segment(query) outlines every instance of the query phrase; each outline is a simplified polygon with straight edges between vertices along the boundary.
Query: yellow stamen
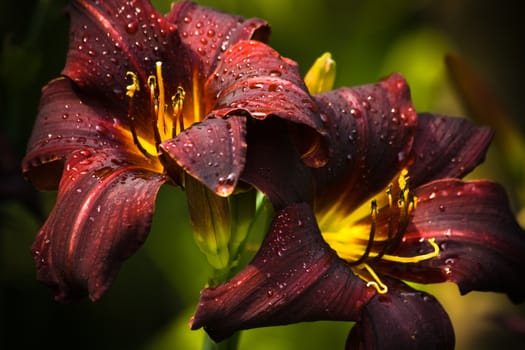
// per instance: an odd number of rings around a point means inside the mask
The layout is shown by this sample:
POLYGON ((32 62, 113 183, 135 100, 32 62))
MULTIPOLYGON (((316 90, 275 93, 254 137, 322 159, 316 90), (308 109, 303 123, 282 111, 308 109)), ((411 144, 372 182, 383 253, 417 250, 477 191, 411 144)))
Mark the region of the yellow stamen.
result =
POLYGON ((193 117, 194 118, 192 122, 193 123, 200 121, 204 119, 204 116, 201 116, 202 110, 201 112, 200 99, 199 82, 198 71, 199 70, 195 69, 193 71, 192 92, 194 112, 193 117))
POLYGON ((371 267, 367 264, 361 264, 352 270, 359 277, 365 281, 367 287, 374 287, 379 294, 386 294, 388 291, 388 286, 383 283, 379 277, 371 267), (363 270, 367 272, 369 277, 362 273, 363 270))
POLYGON ((429 244, 431 245, 434 250, 431 252, 424 254, 411 257, 404 257, 384 254, 381 258, 385 260, 396 262, 405 263, 417 263, 423 261, 428 260, 437 256, 440 254, 440 250, 439 246, 435 243, 435 239, 433 238, 428 240, 429 244))
POLYGON ((165 117, 167 106, 165 102, 165 94, 163 77, 162 72, 162 62, 158 61, 156 64, 156 71, 158 86, 158 105, 159 105, 157 117, 157 128, 161 136, 161 141, 168 139, 168 129, 171 134, 171 129, 169 124, 173 125, 173 121, 165 117))
POLYGON ((183 104, 185 97, 185 92, 183 88, 179 86, 175 95, 171 97, 173 113, 172 117, 175 124, 176 123, 172 131, 172 138, 176 134, 182 132, 185 128, 184 124, 183 113, 183 104))
POLYGON ((155 74, 148 76, 146 83, 149 89, 150 101, 150 117, 145 120, 151 120, 151 125, 153 133, 153 137, 150 136, 146 137, 138 134, 135 123, 133 100, 137 91, 140 91, 140 85, 138 77, 136 73, 128 71, 126 76, 131 78, 131 84, 126 86, 126 94, 130 99, 128 115, 130 119, 130 130, 133 136, 133 140, 137 147, 146 157, 151 158, 157 157, 159 150, 159 145, 164 141, 177 135, 177 131, 174 122, 179 121, 180 128, 179 132, 184 130, 184 123, 182 115, 185 92, 183 88, 179 86, 175 95, 171 97, 173 112, 170 116, 167 112, 168 106, 166 103, 166 95, 162 70, 162 62, 158 61, 155 66, 155 74))
POLYGON ((132 80, 131 84, 126 86, 126 95, 133 99, 135 92, 140 90, 140 84, 139 84, 137 75, 133 72, 129 71, 126 72, 126 77, 130 76, 132 80))
POLYGON ((434 258, 440 254, 440 249, 433 238, 428 241, 433 250, 424 254, 406 257, 389 254, 397 248, 401 241, 408 225, 411 213, 416 207, 417 199, 409 188, 409 178, 407 169, 403 169, 394 181, 370 200, 369 214, 361 214, 365 208, 366 204, 357 209, 356 213, 341 216, 341 203, 336 203, 335 207, 319 215, 318 220, 323 237, 330 247, 335 250, 339 257, 349 263, 351 270, 369 286, 374 288, 381 294, 388 292, 388 288, 381 280, 373 267, 373 260, 383 260, 401 263, 417 263, 434 258))

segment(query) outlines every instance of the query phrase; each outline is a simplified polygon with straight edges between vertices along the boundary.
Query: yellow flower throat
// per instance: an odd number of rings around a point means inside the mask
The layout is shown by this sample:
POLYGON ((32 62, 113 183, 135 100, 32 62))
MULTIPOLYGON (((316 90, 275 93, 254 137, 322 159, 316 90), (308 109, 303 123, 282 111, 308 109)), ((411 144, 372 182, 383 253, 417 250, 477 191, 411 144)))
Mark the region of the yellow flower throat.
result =
POLYGON ((147 77, 146 85, 149 90, 150 107, 151 109, 147 121, 151 122, 151 129, 147 130, 137 130, 137 123, 134 112, 134 103, 135 94, 140 91, 141 85, 138 77, 136 73, 129 71, 125 75, 131 80, 131 84, 126 86, 126 94, 129 98, 128 117, 130 121, 130 129, 134 143, 143 155, 151 159, 158 157, 160 151, 159 147, 162 142, 174 137, 184 130, 187 126, 200 121, 203 119, 201 114, 203 111, 199 103, 199 87, 196 75, 198 71, 194 71, 192 95, 192 100, 193 110, 185 110, 185 105, 186 93, 183 87, 178 86, 175 93, 171 97, 171 104, 168 106, 165 88, 165 84, 162 71, 162 62, 157 61, 155 65, 155 74, 147 77))
POLYGON ((387 254, 395 249, 402 240, 409 221, 410 214, 416 208, 417 198, 410 192, 408 181, 408 171, 404 168, 398 176, 396 181, 392 183, 384 190, 364 204, 350 215, 342 215, 337 203, 331 210, 320 213, 317 217, 323 237, 332 249, 336 251, 339 257, 348 262, 353 273, 366 282, 367 286, 375 288, 379 294, 388 293, 388 288, 373 269, 373 261, 383 260, 401 263, 416 263, 430 259, 439 255, 440 251, 438 246, 433 239, 427 240, 432 250, 427 253, 415 256, 405 257, 387 254))

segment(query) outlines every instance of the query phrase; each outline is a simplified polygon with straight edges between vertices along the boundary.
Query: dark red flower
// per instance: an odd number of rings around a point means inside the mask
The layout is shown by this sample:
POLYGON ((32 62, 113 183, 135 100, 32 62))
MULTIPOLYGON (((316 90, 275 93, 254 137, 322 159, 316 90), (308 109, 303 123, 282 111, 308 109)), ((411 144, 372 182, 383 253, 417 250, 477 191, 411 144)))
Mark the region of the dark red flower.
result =
MULTIPOLYGON (((246 178, 266 192, 279 210, 258 253, 249 265, 229 282, 203 291, 199 305, 191 324, 193 329, 204 327, 213 339, 220 341, 240 329, 318 320, 336 320, 357 321, 347 341, 347 348, 379 349, 450 349, 454 347, 454 333, 448 316, 436 299, 405 284, 402 280, 423 283, 456 282, 462 294, 474 290, 506 293, 515 303, 525 300, 525 285, 522 280, 525 264, 522 255, 525 250, 525 234, 514 219, 505 191, 496 183, 481 180, 465 182, 459 180, 482 161, 492 136, 491 131, 461 119, 428 114, 416 114, 410 100, 407 84, 401 76, 394 74, 377 84, 333 90, 316 96, 317 105, 330 137, 330 157, 326 166, 309 171, 299 162, 295 162, 301 184, 312 178, 314 189, 304 197, 311 200, 300 202, 298 191, 288 190, 284 197, 278 195, 287 185, 293 188, 293 176, 288 177, 277 162, 272 171, 286 182, 275 185, 267 181, 256 168, 247 168, 246 178)), ((266 159, 267 168, 271 167, 273 159, 266 159)))
POLYGON ((39 112, 23 165, 24 174, 41 190, 58 190, 57 203, 38 235, 32 249, 40 280, 52 288, 58 301, 88 295, 93 300, 100 298, 115 277, 122 262, 140 247, 149 232, 157 191, 164 182, 183 186, 185 173, 194 177, 220 196, 229 196, 234 189, 246 164, 247 134, 257 133, 258 125, 274 119, 304 135, 296 145, 308 165, 323 164, 321 141, 322 124, 299 74, 296 63, 281 56, 264 43, 269 34, 269 26, 260 19, 246 19, 204 8, 190 2, 176 3, 166 16, 157 13, 148 1, 98 1, 78 0, 72 2, 67 11, 71 19, 70 43, 66 64, 61 77, 52 81, 44 88, 39 112), (306 153, 311 148, 320 151, 306 153))

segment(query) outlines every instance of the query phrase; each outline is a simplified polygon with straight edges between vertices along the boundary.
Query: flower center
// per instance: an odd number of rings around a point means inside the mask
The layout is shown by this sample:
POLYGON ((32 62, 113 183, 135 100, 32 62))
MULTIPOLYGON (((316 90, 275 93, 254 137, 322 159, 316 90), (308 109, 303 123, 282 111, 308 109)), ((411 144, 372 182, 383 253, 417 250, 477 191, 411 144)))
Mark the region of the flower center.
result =
POLYGON ((339 220, 334 210, 318 215, 318 221, 324 239, 337 254, 341 258, 348 262, 353 272, 370 286, 375 288, 379 293, 383 294, 387 292, 388 288, 381 280, 370 264, 374 261, 383 260, 404 263, 416 263, 433 258, 439 254, 439 248, 433 239, 428 240, 430 251, 421 255, 406 257, 393 255, 389 255, 401 242, 409 221, 410 214, 416 207, 417 199, 409 189, 409 179, 407 170, 403 168, 396 180, 385 189, 364 204, 350 215, 339 220))
POLYGON ((186 92, 183 87, 178 86, 174 94, 168 98, 166 95, 165 83, 162 71, 162 62, 157 61, 155 67, 155 74, 148 76, 146 84, 149 94, 149 118, 144 119, 152 124, 148 125, 143 125, 136 119, 134 101, 136 97, 136 93, 140 91, 141 84, 136 73, 129 71, 125 74, 131 80, 131 84, 126 86, 126 94, 129 98, 128 117, 130 121, 130 130, 132 134, 134 144, 144 156, 150 159, 155 159, 159 157, 161 143, 176 136, 188 126, 201 120, 200 116, 201 112, 198 100, 198 83, 194 80, 193 97, 194 114, 185 109, 186 92))

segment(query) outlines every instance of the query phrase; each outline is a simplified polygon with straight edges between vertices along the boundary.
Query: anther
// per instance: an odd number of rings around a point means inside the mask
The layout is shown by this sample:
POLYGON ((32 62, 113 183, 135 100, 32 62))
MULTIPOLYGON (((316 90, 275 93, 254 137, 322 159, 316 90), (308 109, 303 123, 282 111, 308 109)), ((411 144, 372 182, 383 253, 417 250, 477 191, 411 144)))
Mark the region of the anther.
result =
POLYGON ((126 95, 131 98, 133 98, 135 93, 135 92, 140 90, 140 86, 137 75, 133 72, 129 71, 126 72, 126 77, 130 76, 132 81, 131 84, 126 86, 126 95))
MULTIPOLYGON (((179 86, 177 90, 176 94, 171 97, 173 113, 173 120, 178 123, 179 133, 185 129, 184 123, 183 112, 183 104, 185 97, 185 92, 183 88, 179 86)), ((176 133, 175 127, 172 131, 172 133, 176 133)))

